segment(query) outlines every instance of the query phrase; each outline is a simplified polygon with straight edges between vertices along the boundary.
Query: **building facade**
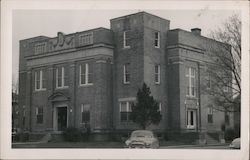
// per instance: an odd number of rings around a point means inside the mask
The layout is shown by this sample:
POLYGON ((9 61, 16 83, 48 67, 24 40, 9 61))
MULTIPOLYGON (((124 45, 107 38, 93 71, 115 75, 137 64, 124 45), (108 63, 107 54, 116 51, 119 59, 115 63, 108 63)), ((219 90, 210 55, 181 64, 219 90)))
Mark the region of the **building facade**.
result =
POLYGON ((220 45, 220 43, 202 36, 200 28, 194 28, 191 32, 179 29, 169 30, 170 21, 145 12, 140 12, 135 14, 110 19, 111 29, 98 28, 66 35, 60 32, 57 37, 52 38, 43 36, 36 37, 20 41, 19 92, 20 122, 21 128, 33 132, 57 132, 69 127, 84 128, 88 127, 92 133, 106 133, 138 129, 137 125, 131 121, 129 115, 131 111, 131 103, 136 101, 137 92, 144 82, 150 87, 152 95, 158 101, 162 119, 158 125, 149 126, 149 129, 161 132, 172 130, 186 132, 195 131, 221 131, 221 126, 226 120, 228 125, 233 125, 231 115, 214 110, 212 98, 202 90, 210 89, 210 83, 207 79, 208 76, 206 72, 207 64, 211 61, 206 53, 210 51, 203 44, 220 45), (206 83, 206 88, 202 87, 206 83))

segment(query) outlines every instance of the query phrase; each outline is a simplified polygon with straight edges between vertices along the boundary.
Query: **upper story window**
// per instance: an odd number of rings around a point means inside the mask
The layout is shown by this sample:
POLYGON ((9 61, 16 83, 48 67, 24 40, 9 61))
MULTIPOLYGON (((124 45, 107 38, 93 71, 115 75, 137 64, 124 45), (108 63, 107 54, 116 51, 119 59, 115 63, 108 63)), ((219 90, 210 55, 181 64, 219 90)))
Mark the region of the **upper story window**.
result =
POLYGON ((211 84, 212 86, 211 81, 211 73, 208 73, 207 78, 207 89, 211 89, 211 84))
POLYGON ((160 32, 155 32, 154 35, 154 44, 155 48, 160 48, 160 32))
POLYGON ((191 97, 195 97, 196 95, 196 80, 195 82, 196 76, 196 69, 192 67, 187 67, 186 70, 187 86, 186 95, 191 97))
POLYGON ((80 85, 92 85, 93 83, 93 65, 90 63, 84 63, 80 65, 80 76, 79 74, 80 80, 80 85))
POLYGON ((68 87, 68 75, 67 68, 63 67, 57 67, 56 70, 56 88, 63 88, 68 87))
POLYGON ((79 45, 81 46, 93 44, 93 32, 89 32, 91 33, 86 33, 79 35, 79 45))
POLYGON ((131 120, 131 116, 132 108, 131 107, 132 103, 128 101, 124 101, 120 102, 120 121, 123 122, 129 122, 133 120, 131 120))
POLYGON ((130 48, 129 41, 128 31, 124 31, 123 34, 123 48, 130 48))
POLYGON ((223 87, 223 91, 225 92, 229 92, 229 87, 226 83, 223 87))
POLYGON ((130 65, 131 64, 127 63, 123 66, 123 83, 126 84, 130 83, 130 65))
POLYGON ((41 90, 45 90, 46 88, 45 87, 46 83, 45 85, 46 81, 45 76, 45 70, 41 70, 43 69, 35 71, 35 90, 37 91, 41 90))
POLYGON ((44 53, 46 50, 46 43, 39 43, 35 45, 35 54, 37 54, 44 53))
POLYGON ((43 122, 43 107, 36 107, 36 120, 37 124, 42 124, 43 122))
POLYGON ((160 72, 161 74, 160 69, 160 65, 155 65, 155 75, 154 73, 155 77, 154 75, 155 82, 156 84, 160 84, 160 72))
POLYGON ((231 81, 230 83, 232 74, 229 72, 224 72, 221 78, 223 80, 221 80, 223 92, 229 92, 231 87, 232 82, 231 81))

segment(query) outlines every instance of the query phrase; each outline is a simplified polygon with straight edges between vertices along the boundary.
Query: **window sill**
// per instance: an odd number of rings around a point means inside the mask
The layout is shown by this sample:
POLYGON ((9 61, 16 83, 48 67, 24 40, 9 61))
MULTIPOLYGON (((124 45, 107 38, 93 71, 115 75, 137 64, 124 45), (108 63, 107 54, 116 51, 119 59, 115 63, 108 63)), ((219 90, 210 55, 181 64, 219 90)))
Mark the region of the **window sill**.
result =
POLYGON ((132 47, 128 46, 123 46, 123 49, 130 49, 132 47))
POLYGON ((84 87, 93 86, 93 83, 88 83, 90 84, 80 84, 79 87, 84 87))
POLYGON ((160 47, 156 46, 153 48, 160 49, 160 47))
POLYGON ((46 91, 46 88, 42 88, 44 89, 35 89, 35 92, 46 91))
POLYGON ((123 84, 130 84, 130 82, 123 82, 123 84))
POLYGON ((68 89, 70 87, 68 86, 65 86, 61 87, 57 87, 55 88, 59 90, 62 89, 68 89))
POLYGON ((189 99, 197 99, 197 97, 195 96, 187 95, 185 96, 189 99))
POLYGON ((155 82, 156 85, 160 85, 160 82, 155 82))
POLYGON ((187 129, 190 130, 195 130, 196 129, 195 126, 187 126, 187 129))

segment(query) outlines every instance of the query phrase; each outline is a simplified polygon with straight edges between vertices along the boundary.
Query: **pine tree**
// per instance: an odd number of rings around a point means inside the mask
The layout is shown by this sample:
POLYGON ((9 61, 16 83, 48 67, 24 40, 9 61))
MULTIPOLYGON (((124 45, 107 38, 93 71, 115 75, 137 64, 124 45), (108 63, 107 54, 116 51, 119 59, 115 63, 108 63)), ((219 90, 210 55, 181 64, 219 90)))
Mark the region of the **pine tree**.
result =
POLYGON ((137 96, 137 102, 134 104, 132 104, 132 110, 131 117, 132 121, 138 124, 144 129, 151 124, 158 124, 161 120, 161 115, 159 109, 159 103, 151 96, 151 92, 149 87, 144 83, 141 89, 138 89, 137 96))

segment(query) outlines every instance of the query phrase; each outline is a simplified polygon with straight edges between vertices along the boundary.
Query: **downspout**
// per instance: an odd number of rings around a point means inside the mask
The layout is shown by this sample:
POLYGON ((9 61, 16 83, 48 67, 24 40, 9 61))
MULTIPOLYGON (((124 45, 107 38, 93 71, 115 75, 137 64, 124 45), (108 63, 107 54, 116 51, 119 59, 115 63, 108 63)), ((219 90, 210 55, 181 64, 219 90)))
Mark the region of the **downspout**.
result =
POLYGON ((200 84, 200 64, 198 61, 198 100, 199 114, 199 130, 201 133, 202 129, 201 126, 202 128, 201 121, 201 99, 200 84))

